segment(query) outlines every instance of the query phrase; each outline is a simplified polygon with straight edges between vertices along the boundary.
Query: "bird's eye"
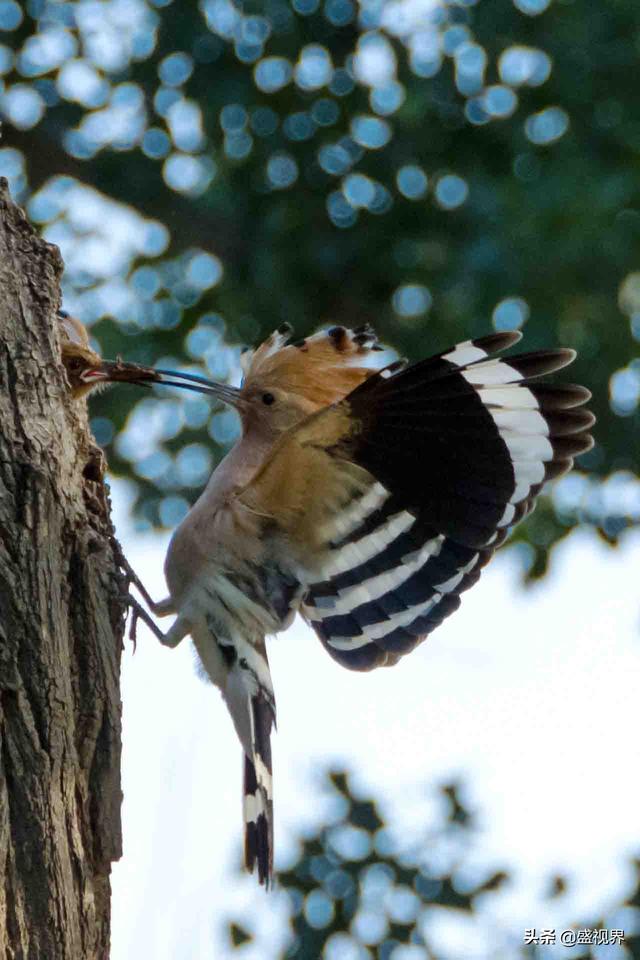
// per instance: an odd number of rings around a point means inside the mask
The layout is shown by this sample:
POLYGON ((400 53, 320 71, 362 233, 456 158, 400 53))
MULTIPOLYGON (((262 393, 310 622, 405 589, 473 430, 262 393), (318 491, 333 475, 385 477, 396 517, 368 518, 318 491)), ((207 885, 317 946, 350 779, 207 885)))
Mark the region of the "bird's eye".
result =
POLYGON ((72 372, 76 372, 82 369, 83 363, 81 359, 78 358, 74 358, 68 361, 68 367, 72 372))
POLYGON ((271 405, 275 402, 275 398, 273 394, 267 392, 262 395, 262 400, 265 405, 271 405))

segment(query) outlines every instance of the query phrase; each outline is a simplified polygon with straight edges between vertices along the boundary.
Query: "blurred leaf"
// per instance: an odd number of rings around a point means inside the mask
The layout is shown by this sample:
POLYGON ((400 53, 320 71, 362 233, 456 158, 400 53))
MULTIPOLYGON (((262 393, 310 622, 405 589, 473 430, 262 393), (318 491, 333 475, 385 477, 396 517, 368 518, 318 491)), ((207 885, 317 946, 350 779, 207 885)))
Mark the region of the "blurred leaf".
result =
POLYGON ((235 923, 229 923, 229 936, 233 947, 240 947, 247 943, 252 942, 253 938, 252 934, 248 933, 244 928, 235 923))

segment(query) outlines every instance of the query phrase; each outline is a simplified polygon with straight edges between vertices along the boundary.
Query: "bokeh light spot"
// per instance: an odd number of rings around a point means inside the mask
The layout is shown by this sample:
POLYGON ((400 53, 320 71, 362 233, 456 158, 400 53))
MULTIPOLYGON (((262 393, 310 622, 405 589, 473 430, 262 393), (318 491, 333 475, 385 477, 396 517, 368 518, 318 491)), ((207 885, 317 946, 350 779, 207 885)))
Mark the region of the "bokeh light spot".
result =
POLYGON ((354 140, 362 146, 368 149, 379 149, 385 146, 389 141, 391 137, 391 126, 385 121, 373 116, 360 115, 353 119, 351 125, 351 132, 354 140))
POLYGON ((370 178, 362 174, 354 173, 346 177, 343 182, 342 187, 343 192, 348 202, 354 207, 369 207, 373 201, 375 196, 375 186, 370 178))
POLYGON ((215 256, 209 253, 202 252, 195 255, 191 260, 186 272, 186 278, 188 282, 195 287, 202 290, 209 289, 219 283, 223 274, 222 262, 215 256))
POLYGON ((262 59, 254 69, 254 80, 258 88, 266 93, 274 93, 281 89, 288 84, 291 79, 293 71, 291 64, 286 58, 282 57, 273 56, 262 59))
POLYGON ((374 214, 379 215, 387 213, 393 207, 393 198, 389 190, 385 187, 378 183, 374 183, 374 195, 372 200, 369 205, 369 211, 374 214))
POLYGON ((448 174, 439 178, 435 190, 436 201, 443 209, 450 210, 454 209, 462 205, 466 200, 468 196, 469 190, 467 182, 459 176, 454 174, 448 174))
POLYGON ((383 86, 376 87, 371 90, 369 99, 372 109, 377 113, 384 116, 390 115, 397 111, 403 104, 406 96, 406 92, 404 86, 398 82, 394 82, 383 86))
POLYGON ((253 15, 244 18, 241 25, 241 38, 244 43, 249 44, 261 45, 265 43, 271 32, 271 25, 268 19, 263 16, 253 15))
POLYGON ((125 441, 128 435, 125 433, 120 435, 118 446, 120 455, 134 461, 135 471, 140 477, 151 481, 158 482, 169 469, 172 465, 171 457, 164 451, 158 450, 138 459, 136 452, 137 447, 135 444, 129 451, 129 443, 125 441))
POLYGON ((338 176, 344 174, 351 166, 352 160, 347 150, 340 144, 328 145, 320 149, 318 156, 319 163, 323 170, 329 174, 338 176))
POLYGON ((475 97, 468 100, 465 107, 465 115, 470 122, 475 125, 481 125, 489 122, 490 117, 485 108, 484 101, 484 97, 475 97))
POLYGON ((410 65, 413 72, 418 76, 424 78, 430 78, 436 75, 442 66, 442 37, 438 30, 431 29, 419 30, 412 36, 410 46, 410 65))
POLYGON ((253 145, 253 138, 245 130, 237 133, 231 133, 226 136, 224 140, 224 150, 226 155, 231 159, 240 161, 246 159, 251 152, 253 145))
POLYGON ((185 487, 200 487, 207 479, 212 469, 212 460, 210 451, 203 444, 195 443, 186 446, 181 449, 176 458, 176 467, 179 480, 185 487))
POLYGON ((213 178, 213 171, 210 164, 199 158, 184 154, 174 153, 168 157, 163 166, 163 175, 166 182, 171 188, 178 192, 194 195, 204 192, 213 178))
POLYGON ((334 916, 334 906, 333 902, 324 891, 316 889, 307 895, 304 907, 305 916, 309 925, 315 929, 321 929, 327 927, 331 922, 334 916))
POLYGON ((345 933, 332 933, 327 940, 324 949, 322 960, 364 960, 371 955, 367 950, 366 953, 353 937, 345 933))
POLYGON ((505 50, 500 56, 498 63, 499 74, 504 83, 514 86, 526 85, 534 87, 542 85, 549 77, 551 70, 551 61, 548 55, 539 49, 518 45, 513 45, 505 50))
POLYGON ((17 128, 21 130, 29 129, 35 126, 43 116, 45 105, 43 99, 34 87, 23 84, 16 84, 7 90, 0 100, 3 110, 10 122, 17 128))
POLYGON ((19 4, 13 0, 0 0, 0 30, 5 31, 13 31, 22 23, 23 13, 19 4))
POLYGON ((640 372, 630 366, 617 371, 611 376, 609 384, 611 406, 614 412, 620 416, 629 416, 637 409, 640 398, 640 372))
POLYGON ((380 943, 384 939, 388 932, 388 922, 384 912, 381 910, 369 909, 365 908, 358 911, 351 924, 351 929, 357 939, 367 946, 374 946, 380 943))
POLYGON ((487 60, 487 56, 483 48, 475 43, 466 41, 457 47, 455 54, 455 82, 459 92, 466 96, 470 96, 479 92, 484 86, 484 76, 487 60))
POLYGON ((330 83, 333 73, 333 67, 330 55, 326 48, 318 44, 310 44, 302 48, 294 71, 296 84, 303 90, 312 91, 320 88, 330 83))
POLYGON ((175 87, 179 86, 186 82, 192 75, 194 66, 192 57, 188 54, 181 52, 177 52, 169 55, 160 62, 158 69, 158 74, 161 81, 165 86, 175 87))
POLYGON ((0 176, 6 177, 9 182, 10 188, 13 194, 18 194, 25 185, 25 165, 24 158, 21 152, 13 148, 6 147, 0 149, 0 176))
POLYGON ((432 297, 430 292, 426 286, 419 284, 407 284, 397 288, 392 297, 392 305, 395 312, 400 316, 409 318, 420 316, 428 311, 432 303, 432 297))
POLYGON ((225 105, 220 112, 219 122, 225 133, 237 133, 245 129, 248 119, 248 115, 246 109, 241 104, 235 103, 225 105))
POLYGON ((84 60, 74 59, 65 62, 59 70, 56 82, 57 89, 63 98, 80 103, 86 107, 93 108, 101 106, 106 102, 109 92, 109 85, 106 81, 91 64, 84 60))
POLYGON ((625 277, 620 286, 618 293, 618 301, 621 311, 628 314, 640 313, 640 272, 632 272, 625 277))
POLYGON ((262 137, 266 137, 272 135, 277 129, 279 121, 278 114, 270 108, 266 107, 258 107, 251 112, 250 123, 251 128, 256 135, 262 137))
POLYGON ((75 37, 70 31, 59 26, 50 26, 49 28, 26 38, 18 59, 19 70, 24 77, 32 77, 41 76, 61 65, 66 61, 74 57, 77 51, 77 41, 75 37))
POLYGON ((345 96, 352 92, 355 86, 354 80, 350 73, 345 68, 338 68, 334 73, 329 86, 330 91, 337 96, 345 96))
POLYGON ((8 47, 6 45, 0 44, 0 76, 8 73, 12 70, 14 63, 14 55, 12 50, 8 47))
POLYGON ((513 0, 515 6, 522 12, 530 16, 535 16, 540 14, 546 10, 550 4, 551 0, 513 0))
POLYGON ((492 318, 494 327, 497 331, 508 331, 520 329, 528 319, 530 312, 528 304, 523 298, 517 297, 508 297, 499 302, 493 310, 492 318))
POLYGON ((162 287, 160 275, 156 269, 146 266, 142 266, 135 270, 131 277, 131 284, 137 294, 145 300, 151 299, 159 292, 162 287))
POLYGON ((426 193, 428 186, 428 179, 422 168, 413 164, 409 164, 400 168, 396 176, 396 180, 399 191, 408 199, 415 200, 421 199, 426 193))
POLYGON ((240 428, 240 423, 239 418, 236 412, 232 410, 226 410, 213 416, 209 425, 209 432, 212 438, 220 445, 228 446, 236 440, 239 434, 240 428))
POLYGON ((303 16, 307 16, 315 13, 319 6, 319 0, 292 0, 292 6, 297 13, 303 16))
POLYGON ((396 57, 392 45, 385 35, 376 31, 364 33, 358 42, 353 65, 354 75, 359 82, 372 87, 384 87, 394 82, 396 75, 396 57))
POLYGON ((325 3, 324 12, 325 16, 332 25, 339 27, 345 26, 353 20, 355 12, 355 6, 352 0, 329 0, 325 3))
POLYGON ((320 126, 330 126, 338 121, 340 114, 340 108, 334 101, 328 98, 321 98, 314 103, 311 109, 311 116, 314 122, 320 126))
POLYGON ((165 252, 168 246, 170 238, 169 232, 165 225, 158 222, 148 221, 140 232, 139 241, 140 251, 146 255, 152 257, 158 256, 165 252))
POLYGON ((348 228, 354 225, 358 216, 357 210, 349 204, 341 191, 333 191, 327 198, 326 204, 328 214, 333 224, 342 229, 348 228))
POLYGON ((202 124, 202 114, 199 104, 191 100, 179 100, 168 109, 166 117, 174 144, 180 151, 193 152, 202 146, 204 138, 202 124))
POLYGON ((550 107, 528 117, 525 122, 525 132, 530 141, 537 145, 547 145, 556 141, 566 133, 569 127, 569 118, 566 112, 560 107, 550 107))
POLYGON ((287 153, 283 152, 272 154, 267 164, 267 178, 271 187, 275 189, 285 189, 291 186, 298 179, 298 166, 294 157, 287 153))
POLYGON ((283 124, 283 132, 288 139, 295 141, 304 141, 310 139, 314 134, 316 130, 316 126, 311 117, 308 113, 301 111, 292 114, 287 117, 283 124))
POLYGON ((163 498, 160 503, 159 512, 160 521, 163 527, 167 529, 174 529, 184 518, 188 512, 189 508, 189 503, 185 498, 176 495, 172 495, 163 498))
POLYGON ((504 118, 513 114, 518 104, 518 98, 514 91, 509 87, 502 85, 494 85, 486 88, 483 100, 483 106, 489 115, 496 118, 504 118))
POLYGON ((142 142, 142 149, 145 154, 153 159, 160 159, 166 157, 171 148, 171 140, 165 131, 157 127, 151 127, 145 131, 142 142))
POLYGON ((153 103, 155 111, 160 117, 165 117, 171 106, 182 99, 181 93, 177 90, 166 87, 159 87, 155 94, 153 103))

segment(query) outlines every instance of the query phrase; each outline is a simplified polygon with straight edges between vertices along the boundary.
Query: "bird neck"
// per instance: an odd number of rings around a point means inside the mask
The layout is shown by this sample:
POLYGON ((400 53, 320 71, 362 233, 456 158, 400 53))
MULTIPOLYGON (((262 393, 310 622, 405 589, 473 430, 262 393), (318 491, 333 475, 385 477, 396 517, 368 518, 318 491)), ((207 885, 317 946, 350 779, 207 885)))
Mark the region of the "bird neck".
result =
POLYGON ((250 430, 244 432, 241 438, 224 458, 212 474, 207 487, 208 494, 215 493, 217 497, 223 498, 232 490, 246 485, 263 463, 272 448, 275 438, 272 433, 259 430, 250 430))

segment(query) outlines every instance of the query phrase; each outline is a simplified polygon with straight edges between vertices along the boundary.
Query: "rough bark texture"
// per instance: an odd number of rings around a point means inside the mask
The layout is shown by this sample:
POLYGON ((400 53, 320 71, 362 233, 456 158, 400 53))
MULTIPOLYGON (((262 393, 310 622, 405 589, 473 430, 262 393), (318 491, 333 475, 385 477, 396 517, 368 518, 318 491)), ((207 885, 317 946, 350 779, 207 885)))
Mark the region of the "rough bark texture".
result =
POLYGON ((89 435, 85 403, 72 400, 61 365, 55 318, 62 264, 58 249, 39 239, 20 209, 10 202, 6 181, 0 179, 0 958, 39 960, 106 960, 109 954, 110 865, 121 853, 120 723, 119 671, 123 629, 122 585, 102 477, 102 460, 89 435))

